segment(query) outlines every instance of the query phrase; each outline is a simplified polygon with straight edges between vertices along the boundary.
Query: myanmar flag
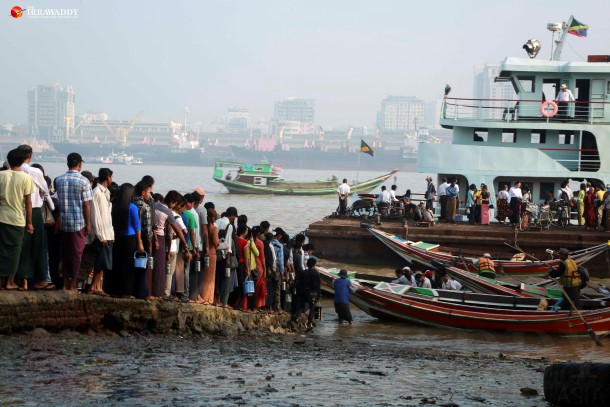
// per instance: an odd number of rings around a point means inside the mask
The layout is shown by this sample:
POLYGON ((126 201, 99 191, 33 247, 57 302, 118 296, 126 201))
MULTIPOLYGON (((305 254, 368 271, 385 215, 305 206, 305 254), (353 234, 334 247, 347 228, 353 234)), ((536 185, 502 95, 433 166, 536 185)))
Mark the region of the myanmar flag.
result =
POLYGON ((372 156, 374 155, 374 153, 371 147, 369 147, 361 138, 361 143, 360 152, 368 154, 372 156))
POLYGON ((586 25, 573 18, 571 23, 568 29, 568 33, 571 34, 575 35, 579 37, 586 37, 587 35, 587 29, 590 28, 586 25))

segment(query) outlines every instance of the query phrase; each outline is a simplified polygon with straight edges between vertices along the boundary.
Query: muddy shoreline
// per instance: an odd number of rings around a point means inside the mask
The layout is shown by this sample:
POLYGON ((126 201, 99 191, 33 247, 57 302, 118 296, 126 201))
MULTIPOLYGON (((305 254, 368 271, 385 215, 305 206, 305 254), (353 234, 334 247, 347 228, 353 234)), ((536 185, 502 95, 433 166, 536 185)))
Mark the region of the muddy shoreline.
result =
POLYGON ((456 352, 446 349, 427 348, 425 343, 394 342, 382 347, 365 339, 355 340, 317 335, 315 331, 307 334, 274 335, 251 332, 230 338, 197 334, 187 337, 178 335, 126 334, 124 338, 111 332, 82 334, 68 330, 51 335, 41 330, 26 334, 0 336, 0 345, 8 351, 0 360, 0 398, 7 404, 43 404, 75 406, 89 404, 120 405, 254 405, 293 406, 333 405, 342 406, 365 405, 413 405, 432 404, 448 406, 491 405, 547 405, 542 396, 543 369, 551 363, 548 359, 456 352), (522 388, 528 388, 529 394, 539 393, 528 397, 522 394, 522 388))

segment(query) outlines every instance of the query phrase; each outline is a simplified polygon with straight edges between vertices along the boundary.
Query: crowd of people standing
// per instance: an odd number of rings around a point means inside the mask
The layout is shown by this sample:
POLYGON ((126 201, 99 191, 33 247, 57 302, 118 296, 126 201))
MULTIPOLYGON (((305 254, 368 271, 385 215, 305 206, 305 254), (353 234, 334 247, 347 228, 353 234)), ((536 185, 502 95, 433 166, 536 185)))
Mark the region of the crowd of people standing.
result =
POLYGON ((115 184, 111 168, 100 168, 97 177, 82 169, 83 159, 77 152, 67 155, 67 171, 52 180, 44 174, 44 167, 31 163, 32 148, 23 144, 7 154, 7 161, 0 175, 0 290, 80 290, 94 295, 200 303, 249 311, 290 311, 295 319, 306 309, 316 303, 320 296, 320 285, 312 244, 305 244, 305 236, 301 234, 292 239, 280 226, 271 231, 271 223, 264 221, 253 227, 249 227, 247 217, 232 206, 219 214, 213 202, 205 202, 205 190, 199 186, 184 195, 172 189, 163 195, 154 192, 154 177, 147 175, 135 183, 115 184), (247 280, 254 281, 254 292, 246 292, 244 285, 247 280), (86 269, 84 257, 92 256, 92 269, 86 269))

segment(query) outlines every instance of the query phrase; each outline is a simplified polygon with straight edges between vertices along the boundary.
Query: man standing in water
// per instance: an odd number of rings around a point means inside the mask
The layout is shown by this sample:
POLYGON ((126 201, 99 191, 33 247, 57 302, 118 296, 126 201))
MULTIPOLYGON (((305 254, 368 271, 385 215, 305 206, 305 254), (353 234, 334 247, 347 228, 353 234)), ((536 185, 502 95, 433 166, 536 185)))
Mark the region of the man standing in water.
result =
POLYGON ((339 214, 344 215, 347 209, 347 199, 349 195, 350 191, 350 187, 347 183, 347 179, 343 179, 343 183, 339 185, 337 191, 339 199, 339 214))
POLYGON ((351 325, 353 325, 353 320, 350 309, 349 304, 351 292, 357 290, 351 285, 351 281, 347 277, 347 272, 345 269, 341 269, 338 274, 339 278, 333 280, 332 284, 334 291, 334 302, 335 310, 338 316, 339 323, 341 323, 345 320, 351 325))

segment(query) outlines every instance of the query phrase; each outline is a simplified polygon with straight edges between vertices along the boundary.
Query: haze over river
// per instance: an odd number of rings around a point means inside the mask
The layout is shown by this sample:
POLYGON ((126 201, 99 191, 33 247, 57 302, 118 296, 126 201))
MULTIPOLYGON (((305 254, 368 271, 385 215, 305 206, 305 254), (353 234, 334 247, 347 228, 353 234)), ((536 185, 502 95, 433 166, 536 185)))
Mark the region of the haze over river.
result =
MULTIPOLYGON (((378 321, 353 307, 355 326, 338 326, 331 300, 324 300, 323 319, 310 334, 281 337, 240 336, 235 339, 225 338, 137 335, 125 338, 105 333, 86 335, 66 333, 40 337, 31 335, 0 336, 0 345, 4 350, 0 359, 0 399, 4 405, 183 405, 187 406, 204 405, 419 405, 424 398, 433 398, 437 405, 452 403, 463 406, 485 403, 489 405, 546 405, 541 396, 526 400, 519 388, 530 387, 542 394, 542 368, 554 360, 610 362, 609 341, 605 340, 606 347, 598 348, 589 337, 562 337, 513 333, 471 332, 378 321)), ((156 179, 154 190, 163 194, 172 188, 185 193, 200 185, 206 189, 206 201, 213 201, 220 212, 228 206, 236 206, 239 213, 247 214, 251 225, 266 219, 275 227, 281 226, 292 235, 307 228, 310 223, 330 214, 337 206, 337 197, 289 197, 230 195, 212 179, 212 168, 111 165, 116 183, 136 182, 147 173, 156 179)), ((284 178, 291 180, 326 179, 330 177, 356 179, 356 172, 308 171, 284 170, 284 178)), ((400 195, 409 187, 415 194, 424 192, 426 174, 398 173, 396 179, 400 195)), ((341 267, 357 271, 390 275, 394 267, 365 267, 353 264, 338 264, 320 260, 322 267, 341 267)), ((42 163, 52 179, 66 169, 64 164, 42 163)), ((358 180, 373 178, 381 173, 360 171, 358 180)), ((84 169, 96 173, 100 165, 86 163, 84 169)))

